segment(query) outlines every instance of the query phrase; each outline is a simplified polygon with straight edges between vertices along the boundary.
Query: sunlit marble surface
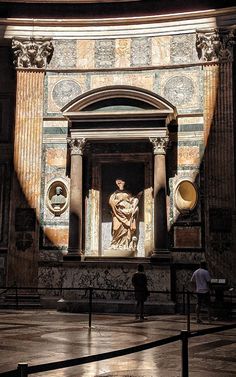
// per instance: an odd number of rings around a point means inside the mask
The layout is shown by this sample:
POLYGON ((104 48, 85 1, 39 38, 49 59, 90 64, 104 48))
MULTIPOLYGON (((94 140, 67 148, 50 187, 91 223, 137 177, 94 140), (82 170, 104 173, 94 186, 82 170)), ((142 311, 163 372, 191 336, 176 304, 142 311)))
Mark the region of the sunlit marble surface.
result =
MULTIPOLYGON (((92 329, 88 328, 88 314, 59 313, 53 310, 30 310, 26 311, 0 310, 0 373, 16 368, 19 362, 25 362, 30 365, 34 365, 80 357, 115 350, 156 340, 178 334, 181 329, 186 329, 186 317, 181 315, 153 316, 142 322, 135 321, 133 315, 109 315, 97 314, 92 317, 92 329)), ((106 361, 95 362, 81 366, 34 374, 37 377, 45 376, 50 377, 175 377, 181 377, 181 346, 179 341, 168 345, 126 356, 110 359, 106 361)), ((189 372, 191 377, 230 377, 236 376, 236 329, 211 335, 193 338, 189 342, 189 372)), ((191 323, 192 330, 218 325, 227 322, 215 321, 210 324, 197 325, 193 316, 191 323)))

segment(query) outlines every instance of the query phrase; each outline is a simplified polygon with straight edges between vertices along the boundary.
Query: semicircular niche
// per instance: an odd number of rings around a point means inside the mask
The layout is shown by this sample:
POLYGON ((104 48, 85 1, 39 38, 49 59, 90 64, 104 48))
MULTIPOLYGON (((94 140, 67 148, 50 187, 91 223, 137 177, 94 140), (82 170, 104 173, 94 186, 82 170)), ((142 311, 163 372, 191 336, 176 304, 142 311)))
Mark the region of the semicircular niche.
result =
POLYGON ((174 194, 175 200, 175 205, 179 211, 180 212, 182 213, 191 211, 196 207, 198 200, 198 192, 195 184, 189 180, 181 180, 183 181, 179 182, 175 190, 175 196, 174 194))
POLYGON ((53 100, 58 107, 61 108, 64 106, 76 97, 82 92, 80 85, 74 80, 63 79, 65 80, 61 80, 55 84, 55 85, 52 92, 52 96, 53 100))

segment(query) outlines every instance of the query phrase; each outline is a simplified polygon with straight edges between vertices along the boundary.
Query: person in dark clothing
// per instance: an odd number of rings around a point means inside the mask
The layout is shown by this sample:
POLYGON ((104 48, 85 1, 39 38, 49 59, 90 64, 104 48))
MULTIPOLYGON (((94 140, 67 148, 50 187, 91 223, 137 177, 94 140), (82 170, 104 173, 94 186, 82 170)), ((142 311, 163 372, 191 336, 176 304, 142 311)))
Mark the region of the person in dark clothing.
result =
POLYGON ((136 305, 136 319, 144 320, 144 303, 147 299, 148 295, 149 295, 147 285, 147 278, 145 273, 144 272, 144 267, 141 263, 140 265, 139 263, 137 272, 134 273, 132 277, 132 283, 134 287, 135 291, 135 298, 137 302, 136 305))

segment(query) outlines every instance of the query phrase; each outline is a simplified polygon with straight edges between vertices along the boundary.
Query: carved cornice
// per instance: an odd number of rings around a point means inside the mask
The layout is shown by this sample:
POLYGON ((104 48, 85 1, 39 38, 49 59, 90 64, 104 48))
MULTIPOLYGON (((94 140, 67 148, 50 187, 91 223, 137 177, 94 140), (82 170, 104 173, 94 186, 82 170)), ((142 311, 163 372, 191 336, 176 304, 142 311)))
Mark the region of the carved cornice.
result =
POLYGON ((153 151, 154 155, 161 155, 166 154, 166 150, 168 143, 169 140, 168 137, 158 137, 154 138, 149 138, 150 141, 153 145, 153 151))
POLYGON ((69 148, 70 146, 71 155, 83 155, 83 151, 86 143, 86 139, 84 138, 69 138, 68 140, 69 148))
POLYGON ((14 57, 13 64, 18 68, 45 68, 50 61, 54 50, 52 42, 50 39, 42 38, 37 39, 33 38, 13 38, 12 41, 12 49, 14 57))
POLYGON ((233 61, 233 45, 236 40, 236 29, 213 29, 207 31, 199 30, 196 35, 196 47, 198 54, 199 59, 203 61, 212 62, 228 62, 233 61))

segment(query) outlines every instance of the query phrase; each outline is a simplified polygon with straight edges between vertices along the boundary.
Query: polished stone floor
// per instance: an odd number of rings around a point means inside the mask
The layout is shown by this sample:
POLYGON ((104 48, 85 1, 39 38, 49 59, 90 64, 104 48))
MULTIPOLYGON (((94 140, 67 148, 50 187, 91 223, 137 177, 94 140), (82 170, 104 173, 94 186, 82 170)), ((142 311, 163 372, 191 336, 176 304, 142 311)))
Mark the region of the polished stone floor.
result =
MULTIPOLYGON (((30 365, 34 365, 80 357, 115 350, 156 340, 170 336, 179 334, 180 330, 186 329, 186 319, 183 315, 151 316, 144 322, 135 321, 132 315, 94 315, 92 319, 92 329, 88 328, 88 316, 84 314, 74 314, 57 312, 53 310, 0 310, 0 373, 16 368, 19 362, 25 362, 30 365)), ((130 355, 59 370, 34 374, 37 377, 96 377, 181 377, 181 347, 180 342, 170 344, 130 355)), ((236 376, 236 329, 223 332, 193 338, 189 340, 189 377, 227 377, 236 376)), ((230 323, 230 321, 215 321, 210 324, 198 324, 192 317, 191 330, 195 330, 230 323)))

